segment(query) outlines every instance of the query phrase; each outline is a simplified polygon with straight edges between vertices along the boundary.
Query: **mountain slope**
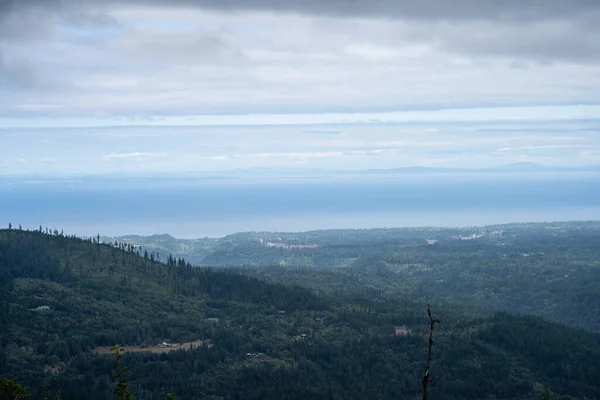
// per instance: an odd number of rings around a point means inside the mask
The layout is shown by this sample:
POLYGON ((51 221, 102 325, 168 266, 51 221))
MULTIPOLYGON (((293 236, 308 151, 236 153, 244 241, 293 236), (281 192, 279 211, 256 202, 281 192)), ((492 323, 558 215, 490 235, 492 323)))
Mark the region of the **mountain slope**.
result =
MULTIPOLYGON (((0 375, 17 377, 36 391, 45 380, 66 399, 107 400, 112 398, 111 358, 102 355, 102 347, 119 343, 132 349, 123 361, 129 372, 130 386, 139 399, 159 399, 161 393, 175 391, 180 399, 362 399, 369 397, 380 399, 412 398, 420 393, 420 376, 426 355, 426 317, 423 305, 408 301, 321 298, 301 288, 266 283, 237 274, 183 265, 159 264, 133 252, 90 241, 36 232, 0 230, 0 304, 1 342, 0 375), (196 347, 189 346, 170 352, 148 348, 162 341, 171 343, 196 342, 196 347), (394 335, 395 326, 405 326, 411 333, 394 335)), ((438 302, 433 310, 443 321, 435 337, 431 399, 497 398, 514 399, 535 398, 541 388, 582 399, 600 397, 600 337, 533 318, 516 317, 505 314, 470 316, 454 312, 438 302)))
POLYGON ((145 250, 159 254, 165 257, 169 255, 179 258, 184 258, 193 264, 200 264, 203 258, 210 253, 219 240, 212 238, 190 239, 177 239, 167 234, 157 234, 148 236, 131 235, 115 237, 101 237, 100 241, 111 243, 115 242, 134 245, 141 245, 145 250))
POLYGON ((600 239, 600 222, 578 222, 511 224, 466 228, 422 228, 318 231, 294 233, 247 233, 232 235, 220 239, 211 254, 204 257, 203 262, 210 265, 243 266, 246 274, 252 274, 273 282, 293 282, 325 292, 368 292, 368 296, 391 298, 403 297, 425 301, 438 300, 466 303, 510 312, 537 315, 556 322, 600 332, 600 248, 597 244, 600 239))

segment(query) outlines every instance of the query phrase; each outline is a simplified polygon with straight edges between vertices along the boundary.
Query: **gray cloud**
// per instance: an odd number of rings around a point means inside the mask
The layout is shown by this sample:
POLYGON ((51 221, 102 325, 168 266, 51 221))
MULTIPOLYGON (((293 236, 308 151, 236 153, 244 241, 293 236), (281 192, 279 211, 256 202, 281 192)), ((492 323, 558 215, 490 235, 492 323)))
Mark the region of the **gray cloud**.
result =
MULTIPOLYGON (((558 61, 567 61, 587 63, 592 63, 600 59, 600 30, 596 23, 592 23, 587 18, 561 19, 541 20, 525 24, 515 21, 508 22, 504 24, 494 23, 490 21, 480 21, 465 23, 427 25, 416 27, 413 33, 415 39, 429 37, 438 49, 458 53, 470 55, 512 57, 519 59, 526 59, 544 63, 558 61)), ((517 61, 512 65, 517 68, 527 66, 517 61)))
POLYGON ((186 65, 198 63, 212 64, 231 63, 239 63, 244 61, 245 57, 242 51, 228 41, 226 35, 221 32, 201 31, 195 31, 193 35, 188 34, 157 32, 136 30, 122 42, 115 45, 115 50, 126 58, 134 59, 140 63, 150 62, 154 65, 169 65, 175 61, 180 65, 186 65))
MULTIPOLYGON (((49 75, 44 71, 29 58, 21 55, 17 52, 11 57, 7 57, 2 50, 2 46, 0 44, 0 93, 5 92, 9 92, 14 96, 26 96, 30 95, 34 92, 39 95, 40 92, 67 91, 71 92, 76 89, 73 84, 64 77, 53 75, 49 75)), ((15 98, 3 98, 0 95, 0 116, 3 104, 9 104, 15 101, 15 98)))
POLYGON ((0 116, 47 116, 126 117, 229 113, 349 112, 427 107, 434 108, 595 102, 600 84, 600 26, 594 22, 600 19, 600 1, 582 0, 423 0, 375 0, 371 1, 311 0, 288 2, 272 0, 171 1, 145 0, 0 0, 0 88, 13 91, 12 101, 0 95, 0 116), (27 95, 26 90, 52 88, 45 97, 27 95))
MULTIPOLYGON (((402 32, 418 42, 433 43, 442 50, 462 54, 474 54, 521 58, 542 62, 566 60, 577 62, 587 62, 600 59, 600 28, 596 22, 600 19, 600 0, 423 0, 419 1, 407 0, 307 0, 299 1, 255 0, 251 1, 241 0, 100 0, 83 2, 74 0, 0 0, 0 39, 33 38, 52 34, 51 25, 59 21, 80 26, 94 27, 117 25, 117 20, 109 14, 117 8, 154 6, 174 9, 183 7, 228 12, 260 11, 293 13, 344 18, 373 18, 411 22, 416 25, 402 32)), ((204 38, 198 45, 211 51, 221 51, 222 44, 214 42, 220 38, 204 38)), ((171 51, 177 51, 176 44, 171 51)), ((159 58, 160 50, 155 53, 159 58)))
MULTIPOLYGON (((239 10, 254 11, 252 10, 291 12, 331 16, 392 18, 407 19, 460 21, 469 20, 479 20, 532 21, 548 19, 583 18, 592 20, 590 13, 597 14, 600 10, 600 2, 593 0, 487 0, 381 0, 306 0, 300 1, 254 0, 250 1, 242 0, 174 0, 172 4, 218 9, 224 11, 239 10)), ((160 0, 123 0, 129 4, 165 4, 160 0)))
POLYGON ((0 119, 0 136, 0 164, 4 171, 100 172, 169 170, 183 171, 299 165, 314 168, 389 168, 412 165, 488 166, 519 161, 582 165, 597 162, 599 143, 594 121, 584 122, 599 115, 597 109, 572 105, 598 103, 600 77, 600 1, 594 0, 351 0, 299 0, 295 2, 272 0, 171 0, 0 0, 0 119), (109 128, 114 125, 160 122, 190 123, 188 127, 109 128), (89 124, 103 129, 61 129, 89 124), (200 128, 205 114, 215 126, 200 128), (45 124, 58 127, 52 130, 30 129, 45 124), (393 110, 411 110, 394 119, 393 110), (509 125, 494 125, 491 121, 512 121, 509 125), (463 121, 462 125, 434 121, 463 121), (10 126, 31 128, 11 131, 10 126), (17 155, 30 162, 16 162, 17 155))
POLYGON ((114 26, 118 25, 117 21, 105 12, 105 7, 99 7, 94 1, 85 3, 73 0, 0 0, 0 41, 23 40, 41 40, 54 36, 53 24, 63 23, 79 27, 95 27, 114 26))
MULTIPOLYGON (((194 7, 198 7, 223 11, 272 11, 301 13, 336 16, 362 17, 403 18, 454 20, 481 19, 500 19, 512 21, 516 20, 525 21, 557 18, 562 19, 574 16, 581 16, 600 11, 600 3, 594 0, 498 0, 423 0, 419 1, 407 0, 313 0, 291 1, 267 0, 169 0, 96 0, 97 5, 115 4, 131 6, 144 6, 148 5, 194 7)), ((46 7, 52 9, 64 10, 83 4, 79 1, 73 0, 1 0, 0 11, 8 12, 27 7, 46 7)), ((95 2, 88 0, 87 6, 95 2)))
POLYGON ((31 63, 26 60, 21 59, 15 60, 8 60, 0 50, 0 91, 5 90, 11 91, 14 90, 22 90, 37 89, 43 87, 44 85, 31 63))

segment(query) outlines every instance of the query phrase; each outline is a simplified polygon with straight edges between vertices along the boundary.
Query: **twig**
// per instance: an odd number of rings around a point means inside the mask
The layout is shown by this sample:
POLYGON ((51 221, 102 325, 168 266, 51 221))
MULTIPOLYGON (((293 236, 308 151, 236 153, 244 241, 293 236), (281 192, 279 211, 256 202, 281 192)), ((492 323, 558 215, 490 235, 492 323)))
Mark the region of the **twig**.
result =
POLYGON ((423 394, 422 399, 427 400, 427 387, 430 380, 430 376, 429 372, 432 358, 433 334, 434 327, 436 323, 440 323, 440 321, 436 319, 433 319, 429 303, 427 311, 430 321, 429 339, 428 350, 428 356, 424 374, 422 380, 423 394))

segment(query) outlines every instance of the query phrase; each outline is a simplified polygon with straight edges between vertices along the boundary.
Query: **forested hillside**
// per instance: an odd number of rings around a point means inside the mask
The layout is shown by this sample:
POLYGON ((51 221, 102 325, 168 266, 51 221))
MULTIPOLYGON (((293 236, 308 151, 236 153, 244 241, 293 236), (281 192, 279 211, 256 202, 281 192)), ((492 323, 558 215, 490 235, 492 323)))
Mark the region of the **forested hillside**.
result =
POLYGON ((146 251, 165 256, 171 255, 178 258, 184 258, 189 262, 193 264, 201 264, 204 257, 209 256, 220 239, 212 238, 188 239, 177 239, 167 234, 156 234, 149 236, 130 235, 117 237, 100 237, 100 241, 110 243, 117 241, 119 243, 137 245, 142 245, 146 251))
MULTIPOLYGON (((274 282, 292 282, 324 292, 345 296, 356 295, 386 299, 403 297, 427 302, 436 299, 457 304, 467 304, 468 308, 479 307, 540 316, 553 321, 600 332, 600 222, 563 222, 559 223, 527 223, 468 228, 419 228, 317 231, 294 233, 240 233, 219 239, 203 250, 202 264, 244 267, 244 273, 274 282)), ((138 236, 137 241, 144 243, 148 240, 138 236)))
MULTIPOLYGON (((0 376, 15 377, 31 388, 33 399, 39 399, 43 383, 50 383, 51 393, 60 392, 63 399, 113 399, 112 358, 104 354, 108 346, 119 344, 128 348, 122 364, 129 369, 130 388, 138 399, 159 399, 164 392, 175 392, 180 399, 393 399, 418 397, 427 350, 426 336, 428 321, 425 302, 404 297, 364 296, 361 291, 316 293, 297 286, 268 283, 230 271, 193 267, 183 260, 149 253, 131 244, 102 244, 98 238, 84 240, 49 231, 0 230, 0 321, 1 327, 0 376)), ((556 396, 589 399, 600 397, 600 336, 555 324, 537 318, 512 316, 505 313, 483 313, 476 309, 435 300, 432 304, 435 316, 443 321, 436 329, 430 399, 537 399, 546 388, 556 396)), ((404 276, 394 275, 385 278, 398 281, 399 289, 404 276)))

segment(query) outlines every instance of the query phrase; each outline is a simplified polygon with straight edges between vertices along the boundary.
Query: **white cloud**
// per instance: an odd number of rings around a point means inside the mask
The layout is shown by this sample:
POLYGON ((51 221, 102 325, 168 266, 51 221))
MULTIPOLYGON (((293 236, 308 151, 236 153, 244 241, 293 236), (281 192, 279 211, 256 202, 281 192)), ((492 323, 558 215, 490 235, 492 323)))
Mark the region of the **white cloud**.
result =
POLYGON ((539 150, 559 150, 570 149, 589 148, 589 144, 555 144, 551 145, 535 145, 531 146, 509 147, 499 148, 498 151, 516 151, 539 150))
POLYGON ((98 118, 0 118, 0 128, 101 127, 148 126, 209 126, 292 125, 313 125, 368 124, 372 125, 390 123, 433 122, 537 121, 600 119, 600 105, 563 105, 559 106, 488 107, 430 110, 375 112, 317 113, 288 113, 268 114, 250 113, 239 115, 216 114, 176 116, 165 116, 157 118, 143 116, 98 118))
POLYGON ((113 153, 107 154, 101 158, 106 161, 117 160, 135 160, 157 158, 163 158, 168 156, 164 153, 154 153, 132 152, 126 152, 124 153, 113 153))
POLYGON ((285 169, 295 165, 311 169, 342 169, 347 170, 414 166, 489 167, 523 160, 554 165, 574 165, 597 164, 592 154, 600 149, 600 136, 596 120, 543 120, 447 122, 424 122, 392 124, 342 124, 323 126, 290 125, 166 126, 60 129, 0 129, 0 159, 14 161, 0 169, 2 174, 29 172, 47 173, 82 173, 133 172, 138 173, 211 171, 260 167, 285 169), (345 135, 327 134, 306 134, 307 129, 343 131, 345 135), (26 165, 17 163, 14 154, 30 160, 26 165), (50 155, 57 161, 52 163, 41 162, 50 155))

